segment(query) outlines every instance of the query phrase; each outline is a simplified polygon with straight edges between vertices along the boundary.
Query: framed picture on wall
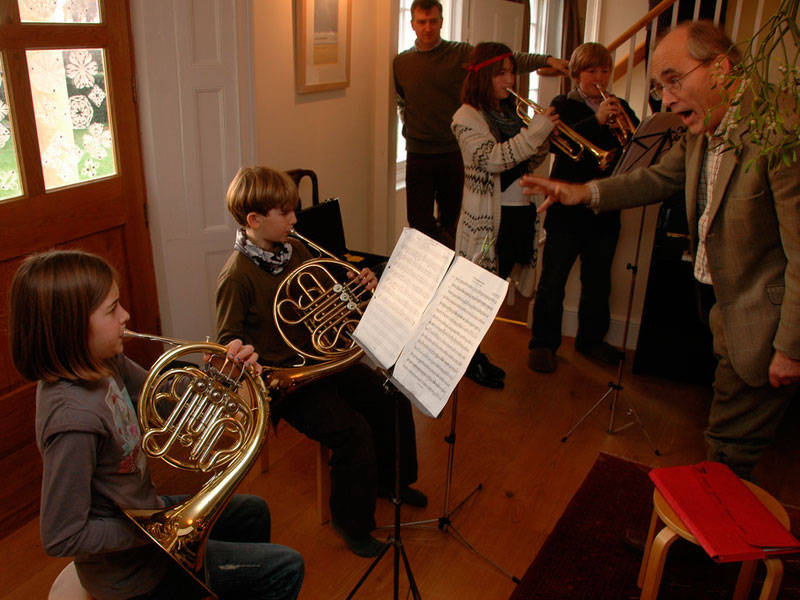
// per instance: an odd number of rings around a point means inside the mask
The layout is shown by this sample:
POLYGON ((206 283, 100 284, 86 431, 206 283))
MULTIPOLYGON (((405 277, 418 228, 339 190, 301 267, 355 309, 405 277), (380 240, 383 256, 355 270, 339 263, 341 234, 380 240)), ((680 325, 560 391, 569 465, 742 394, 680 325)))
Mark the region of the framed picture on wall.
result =
POLYGON ((344 88, 349 85, 350 71, 350 48, 351 0, 295 0, 296 14, 296 88, 299 93, 305 93, 344 88))

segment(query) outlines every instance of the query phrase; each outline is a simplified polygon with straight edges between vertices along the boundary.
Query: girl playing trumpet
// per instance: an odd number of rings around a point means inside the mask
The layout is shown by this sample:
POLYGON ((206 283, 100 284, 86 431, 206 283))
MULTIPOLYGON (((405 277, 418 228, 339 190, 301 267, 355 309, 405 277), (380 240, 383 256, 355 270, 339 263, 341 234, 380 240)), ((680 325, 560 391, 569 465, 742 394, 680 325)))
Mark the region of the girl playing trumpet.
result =
MULTIPOLYGON (((535 264, 534 242, 537 219, 535 208, 523 194, 518 180, 544 160, 548 152, 547 140, 558 117, 552 109, 532 117, 526 128, 516 110, 516 103, 507 90, 515 85, 516 65, 513 53, 505 44, 485 42, 476 45, 471 54, 461 96, 463 104, 454 115, 451 127, 459 144, 465 167, 463 198, 457 229, 455 248, 456 252, 504 278, 508 277, 515 263, 526 265, 535 264)), ((478 350, 467 369, 467 376, 487 387, 502 388, 505 373, 478 350)))

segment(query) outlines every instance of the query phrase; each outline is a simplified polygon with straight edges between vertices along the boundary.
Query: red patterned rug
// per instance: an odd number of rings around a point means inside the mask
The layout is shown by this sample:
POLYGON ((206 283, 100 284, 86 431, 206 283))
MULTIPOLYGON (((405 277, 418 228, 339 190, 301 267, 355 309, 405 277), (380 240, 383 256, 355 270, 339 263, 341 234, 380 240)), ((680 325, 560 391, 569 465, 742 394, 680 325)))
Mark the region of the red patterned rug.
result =
MULTIPOLYGON (((649 467, 601 453, 598 458, 509 600, 622 600, 639 598, 640 592, 636 582, 642 554, 625 543, 626 531, 633 531, 641 540, 645 539, 652 507, 653 485, 647 475, 649 467)), ((738 564, 716 564, 697 546, 679 539, 671 548, 665 568, 658 600, 725 599, 731 598, 738 572, 738 564)), ((784 560, 785 573, 778 600, 800 600, 800 555, 789 555, 784 560)), ((787 507, 794 535, 800 538, 800 508, 787 507)), ((750 598, 757 598, 763 579, 762 566, 757 573, 750 598)))

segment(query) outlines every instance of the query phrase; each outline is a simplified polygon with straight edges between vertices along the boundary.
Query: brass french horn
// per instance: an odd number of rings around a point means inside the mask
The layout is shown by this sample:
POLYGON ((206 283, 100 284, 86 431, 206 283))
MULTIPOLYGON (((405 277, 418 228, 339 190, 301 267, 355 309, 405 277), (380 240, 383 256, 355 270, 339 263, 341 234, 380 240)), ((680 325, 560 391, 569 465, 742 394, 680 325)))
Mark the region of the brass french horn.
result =
POLYGON ((142 434, 141 447, 148 456, 161 459, 177 468, 213 474, 197 493, 178 505, 161 509, 123 509, 124 514, 215 598, 214 594, 206 587, 203 576, 206 541, 213 525, 257 457, 266 436, 269 411, 269 394, 263 381, 255 372, 228 359, 226 347, 210 342, 195 342, 142 334, 126 330, 125 337, 151 340, 174 346, 159 357, 149 372, 138 399, 138 413, 142 434), (210 361, 196 367, 186 360, 210 354, 210 361))
MULTIPOLYGON (((561 122, 558 122, 550 137, 550 142, 571 159, 578 162, 586 151, 595 157, 601 170, 605 170, 615 157, 615 150, 607 151, 597 146, 561 122)), ((545 109, 535 102, 522 97, 509 87, 505 89, 516 98, 516 113, 527 126, 531 118, 527 113, 527 109, 531 108, 537 114, 544 113, 545 109)))
POLYGON ((178 505, 161 509, 123 509, 124 514, 215 598, 204 582, 204 558, 207 539, 213 525, 257 457, 266 438, 270 403, 309 382, 342 369, 359 360, 364 353, 349 337, 363 311, 370 293, 355 279, 340 285, 333 271, 356 269, 300 235, 292 234, 328 257, 309 260, 286 276, 275 299, 274 316, 282 336, 299 354, 302 363, 296 367, 265 367, 262 376, 229 360, 225 346, 209 342, 195 342, 125 331, 124 336, 163 343, 174 347, 161 355, 149 371, 138 399, 138 412, 142 435, 141 447, 148 456, 161 459, 177 468, 212 474, 199 491, 178 505), (311 337, 313 350, 309 351, 291 342, 291 327, 299 327, 311 337), (210 355, 210 361, 201 360, 202 355, 210 355))
POLYGON ((287 275, 281 283, 274 299, 273 314, 277 328, 285 343, 295 351, 303 362, 307 360, 322 362, 342 358, 356 353, 360 357, 363 353, 350 336, 361 318, 371 294, 357 278, 359 270, 293 230, 292 236, 302 241, 320 253, 320 257, 305 262, 287 275), (295 327, 307 332, 307 343, 301 344, 290 333, 295 327), (353 273, 353 278, 348 280, 345 274, 349 271, 353 273))

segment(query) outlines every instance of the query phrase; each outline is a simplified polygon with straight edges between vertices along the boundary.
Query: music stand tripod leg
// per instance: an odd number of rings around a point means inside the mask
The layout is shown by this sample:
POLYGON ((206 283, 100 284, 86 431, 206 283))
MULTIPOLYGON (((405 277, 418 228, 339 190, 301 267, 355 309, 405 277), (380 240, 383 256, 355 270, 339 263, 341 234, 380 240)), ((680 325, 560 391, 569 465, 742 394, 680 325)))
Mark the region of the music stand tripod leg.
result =
MULTIPOLYGON (((561 439, 562 442, 566 442, 569 436, 582 424, 585 419, 589 417, 600 404, 612 393, 614 387, 610 387, 603 396, 587 411, 584 414, 570 429, 561 439)), ((613 383, 609 383, 609 386, 613 386, 613 383)))
MULTIPOLYGON (((609 424, 608 432, 614 434, 619 432, 629 427, 635 423, 638 424, 645 438, 656 456, 660 456, 660 451, 658 450, 634 407, 631 403, 627 402, 627 410, 624 412, 629 416, 633 417, 634 420, 618 428, 614 429, 614 418, 613 407, 612 410, 612 415, 609 424)), ((615 402, 620 399, 620 393, 622 388, 620 385, 620 389, 616 391, 615 402)))
MULTIPOLYGON (((636 279, 638 272, 638 264, 644 227, 645 213, 645 206, 641 207, 639 228, 633 263, 628 263, 627 268, 631 273, 631 279, 629 289, 625 322, 622 339, 623 356, 618 365, 617 382, 609 382, 607 391, 601 397, 560 440, 565 443, 569 435, 614 391, 610 406, 610 421, 606 432, 613 434, 623 430, 630 426, 633 422, 627 424, 619 428, 614 429, 614 424, 617 401, 623 388, 622 383, 624 364, 625 366, 624 350, 627 346, 627 341, 629 330, 633 300, 636 284, 636 279)), ((628 402, 627 414, 634 417, 634 421, 638 424, 655 455, 660 456, 660 452, 654 445, 649 435, 632 404, 628 402)))
POLYGON ((458 386, 453 390, 452 399, 451 428, 449 433, 444 439, 449 444, 448 453, 448 462, 445 487, 443 514, 438 518, 404 523, 400 526, 417 526, 429 524, 434 524, 443 532, 450 533, 464 546, 516 583, 519 583, 520 579, 508 572, 479 551, 454 527, 451 517, 454 513, 464 506, 467 501, 484 488, 480 483, 450 511, 449 506, 450 492, 453 475, 454 463, 454 450, 456 438, 456 420, 458 404, 458 386))
POLYGON ((394 496, 392 500, 394 507, 394 525, 393 532, 388 538, 383 548, 375 558, 357 583, 348 595, 347 600, 351 599, 390 548, 394 549, 393 599, 398 600, 399 596, 399 573, 400 557, 402 556, 403 562, 410 587, 411 597, 415 600, 422 600, 412 572, 410 563, 404 549, 400 533, 401 523, 401 509, 402 501, 400 495, 400 425, 400 394, 396 391, 392 394, 391 388, 392 384, 387 377, 384 383, 384 392, 394 396, 395 469, 394 496))

